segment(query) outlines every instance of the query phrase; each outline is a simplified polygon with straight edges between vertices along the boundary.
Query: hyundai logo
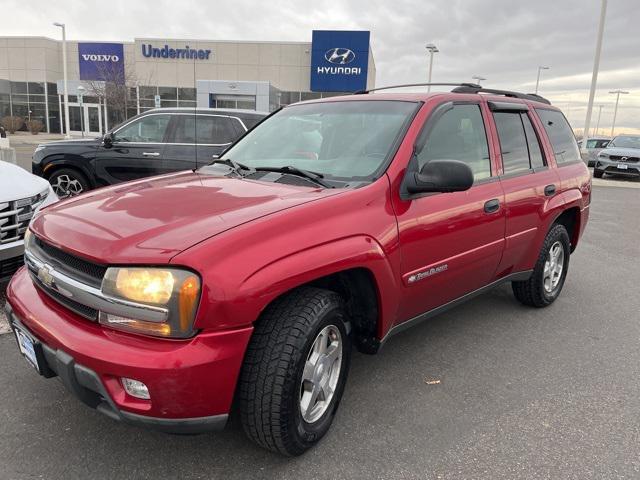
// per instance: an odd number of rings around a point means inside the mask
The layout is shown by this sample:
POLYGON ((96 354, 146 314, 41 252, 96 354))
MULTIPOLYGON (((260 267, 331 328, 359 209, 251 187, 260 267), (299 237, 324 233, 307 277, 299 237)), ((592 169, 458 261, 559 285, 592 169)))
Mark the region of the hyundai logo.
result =
POLYGON ((325 59, 329 62, 333 64, 339 64, 341 65, 348 64, 355 60, 355 54, 352 50, 345 48, 333 48, 328 50, 325 54, 325 59))

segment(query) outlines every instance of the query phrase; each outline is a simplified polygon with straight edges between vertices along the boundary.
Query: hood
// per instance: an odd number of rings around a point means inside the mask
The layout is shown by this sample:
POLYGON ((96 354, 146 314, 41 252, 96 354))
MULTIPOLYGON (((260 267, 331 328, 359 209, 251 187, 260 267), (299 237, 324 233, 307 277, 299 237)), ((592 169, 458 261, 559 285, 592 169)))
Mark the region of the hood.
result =
POLYGON ((0 161, 0 203, 30 197, 41 193, 49 189, 49 185, 47 181, 30 173, 18 166, 4 161, 0 161))
POLYGON ((77 146, 96 146, 101 145, 102 139, 98 137, 99 138, 91 138, 71 139, 61 140, 42 143, 39 146, 49 148, 52 147, 77 146))
POLYGON ((601 154, 603 154, 619 156, 636 157, 636 158, 640 157, 640 149, 634 148, 612 147, 608 147, 600 151, 601 154))
POLYGON ((191 172, 184 172, 100 189, 59 203, 36 217, 31 227, 34 232, 56 246, 99 263, 113 264, 122 263, 167 263, 173 256, 210 237, 242 224, 282 210, 339 193, 339 190, 304 187, 216 176, 191 172))

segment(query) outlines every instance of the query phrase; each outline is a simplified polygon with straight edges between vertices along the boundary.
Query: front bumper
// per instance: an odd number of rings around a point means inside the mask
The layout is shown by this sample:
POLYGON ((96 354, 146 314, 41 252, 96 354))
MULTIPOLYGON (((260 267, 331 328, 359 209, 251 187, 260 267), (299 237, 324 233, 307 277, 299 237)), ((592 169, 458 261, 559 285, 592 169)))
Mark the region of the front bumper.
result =
POLYGON ((607 159, 605 159, 598 157, 594 165, 595 170, 602 171, 607 174, 611 174, 627 176, 640 176, 640 163, 636 162, 625 162, 607 159), (619 168, 619 166, 624 166, 627 168, 619 168))
POLYGON ((35 287, 26 270, 22 268, 12 279, 7 289, 7 312, 10 323, 25 332, 38 342, 44 367, 41 372, 45 377, 57 376, 72 394, 87 405, 116 420, 167 432, 194 433, 224 428, 231 407, 237 379, 252 328, 221 332, 201 333, 188 340, 172 340, 151 338, 114 331, 84 319, 64 308, 35 287), (145 382, 150 392, 151 400, 141 400, 127 394, 121 383, 122 376, 145 382))

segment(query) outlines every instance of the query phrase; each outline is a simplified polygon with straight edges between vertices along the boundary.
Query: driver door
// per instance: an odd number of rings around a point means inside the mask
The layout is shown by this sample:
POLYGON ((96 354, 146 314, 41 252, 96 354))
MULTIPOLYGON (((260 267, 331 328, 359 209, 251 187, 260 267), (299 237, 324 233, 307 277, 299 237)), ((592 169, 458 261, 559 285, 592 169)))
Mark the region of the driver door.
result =
POLYGON ((97 182, 102 185, 108 185, 170 172, 171 170, 166 168, 164 160, 165 146, 172 123, 176 117, 166 113, 154 113, 137 118, 115 131, 112 146, 108 148, 104 146, 99 147, 97 152, 95 169, 97 182))

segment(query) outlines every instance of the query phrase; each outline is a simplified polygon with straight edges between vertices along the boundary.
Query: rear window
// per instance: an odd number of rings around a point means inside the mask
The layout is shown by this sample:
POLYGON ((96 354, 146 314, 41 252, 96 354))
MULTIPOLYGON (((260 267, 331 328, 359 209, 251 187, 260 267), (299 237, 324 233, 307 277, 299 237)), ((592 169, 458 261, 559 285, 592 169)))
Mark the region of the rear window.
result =
POLYGON ((565 117, 560 111, 543 109, 536 109, 539 116, 542 121, 553 148, 557 164, 564 164, 576 161, 581 161, 580 152, 575 137, 571 128, 565 117))

